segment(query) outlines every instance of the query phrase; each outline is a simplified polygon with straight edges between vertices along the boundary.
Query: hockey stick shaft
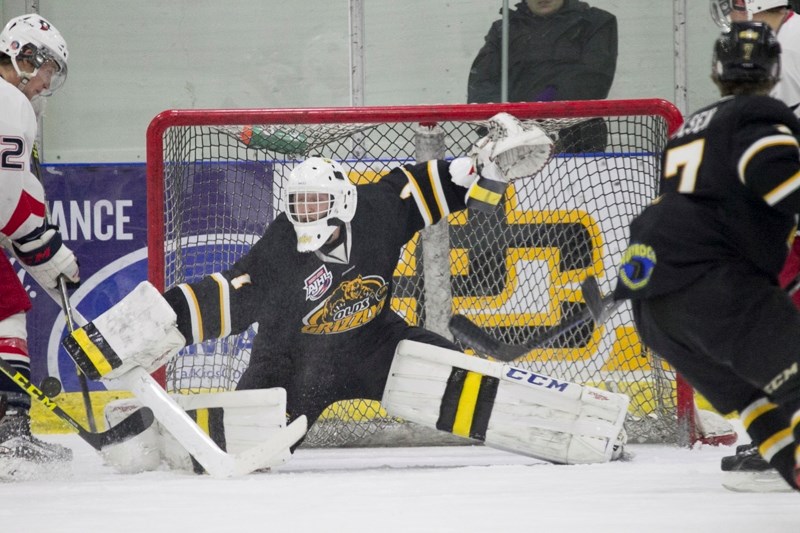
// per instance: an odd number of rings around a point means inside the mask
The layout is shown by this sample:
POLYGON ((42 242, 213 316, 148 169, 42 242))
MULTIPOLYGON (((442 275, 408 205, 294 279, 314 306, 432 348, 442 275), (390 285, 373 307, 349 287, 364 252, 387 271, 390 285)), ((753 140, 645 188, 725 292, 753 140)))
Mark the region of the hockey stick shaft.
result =
POLYGON ((456 338, 484 353, 491 355, 497 359, 507 362, 512 361, 523 356, 534 349, 544 347, 573 329, 582 325, 591 320, 598 324, 604 322, 623 302, 614 300, 613 295, 602 296, 595 278, 590 276, 581 285, 586 307, 576 314, 568 318, 556 326, 532 338, 521 344, 507 344, 496 339, 466 317, 462 315, 456 315, 452 317, 449 325, 451 331, 456 338))
POLYGON ((103 432, 88 431, 53 400, 31 382, 6 361, 0 358, 0 371, 7 376, 24 391, 50 411, 75 429, 81 438, 97 450, 102 450, 105 446, 122 442, 131 438, 146 430, 152 423, 154 419, 152 411, 148 408, 139 409, 114 426, 103 432))
MULTIPOLYGON (((76 367, 78 377, 84 406, 87 416, 89 427, 92 432, 97 432, 97 428, 86 376, 80 369, 76 367)), ((64 275, 58 277, 59 291, 59 295, 67 326, 70 332, 74 332, 74 323, 72 309, 67 290, 67 281, 64 275)))

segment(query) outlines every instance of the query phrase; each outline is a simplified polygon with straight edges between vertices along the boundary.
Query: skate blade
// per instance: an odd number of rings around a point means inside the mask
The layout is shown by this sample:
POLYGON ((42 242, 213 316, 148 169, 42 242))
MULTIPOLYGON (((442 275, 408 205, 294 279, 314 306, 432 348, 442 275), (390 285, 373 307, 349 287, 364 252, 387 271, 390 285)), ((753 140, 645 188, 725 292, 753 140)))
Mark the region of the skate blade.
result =
POLYGON ((755 472, 736 471, 734 472, 724 472, 723 487, 734 492, 761 493, 794 492, 794 489, 774 470, 755 472))

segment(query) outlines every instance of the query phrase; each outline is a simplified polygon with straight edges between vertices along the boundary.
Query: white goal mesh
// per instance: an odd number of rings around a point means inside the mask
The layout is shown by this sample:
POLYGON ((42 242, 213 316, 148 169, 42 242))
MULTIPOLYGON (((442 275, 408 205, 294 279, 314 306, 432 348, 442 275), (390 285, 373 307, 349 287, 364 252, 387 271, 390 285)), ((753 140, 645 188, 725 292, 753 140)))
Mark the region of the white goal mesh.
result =
MULTIPOLYGON (((449 224, 423 231, 401 253, 394 278, 393 309, 409 321, 445 334, 444 325, 452 313, 465 314, 502 342, 518 344, 568 319, 585 306, 577 287, 588 274, 597 278, 604 293, 612 291, 619 257, 625 246, 628 223, 656 196, 661 155, 668 133, 681 122, 679 112, 661 100, 296 110, 173 110, 155 117, 148 131, 149 279, 163 289, 225 269, 249 249, 276 215, 290 168, 307 155, 320 155, 341 161, 356 184, 374 181, 397 164, 436 157, 450 158, 466 154, 481 134, 486 120, 499 111, 508 111, 524 121, 534 121, 556 139, 557 154, 541 174, 516 181, 499 209, 489 214, 462 212, 450 217, 449 224)), ((643 348, 635 332, 628 306, 621 306, 605 324, 577 328, 547 346, 530 352, 521 364, 551 376, 626 393, 633 399, 626 428, 632 441, 675 441, 691 424, 686 393, 667 364, 643 348)), ((248 361, 254 328, 242 335, 186 348, 167 368, 165 382, 170 391, 232 390, 248 361)), ((405 427, 385 416, 377 402, 355 400, 332 405, 306 438, 309 445, 361 444, 378 429, 405 427)))

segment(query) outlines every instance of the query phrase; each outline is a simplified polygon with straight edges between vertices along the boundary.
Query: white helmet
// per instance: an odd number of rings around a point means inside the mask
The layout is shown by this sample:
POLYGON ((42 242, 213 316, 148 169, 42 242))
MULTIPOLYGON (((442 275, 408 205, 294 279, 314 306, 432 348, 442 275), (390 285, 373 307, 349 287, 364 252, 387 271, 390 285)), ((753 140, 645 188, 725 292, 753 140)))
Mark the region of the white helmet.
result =
POLYGON ((355 214, 357 201, 356 186, 348 179, 347 174, 340 164, 332 160, 319 157, 310 157, 294 168, 289 175, 284 202, 284 210, 292 223, 298 238, 297 250, 301 252, 310 252, 319 249, 330 237, 341 223, 351 222, 355 214))
POLYGON ((745 20, 752 20, 752 15, 770 9, 778 7, 789 7, 789 0, 710 0, 710 11, 712 19, 718 27, 728 32, 732 21, 731 16, 732 12, 737 12, 741 13, 740 21, 745 20))
POLYGON ((39 69, 49 60, 53 62, 55 69, 50 79, 49 89, 41 93, 43 97, 51 95, 63 85, 67 76, 67 64, 68 52, 66 42, 56 28, 41 16, 34 14, 28 14, 11 19, 0 34, 0 52, 10 57, 16 72, 20 77, 22 81, 20 89, 39 73, 39 69), (26 60, 35 67, 31 74, 21 70, 18 63, 20 59, 26 60))

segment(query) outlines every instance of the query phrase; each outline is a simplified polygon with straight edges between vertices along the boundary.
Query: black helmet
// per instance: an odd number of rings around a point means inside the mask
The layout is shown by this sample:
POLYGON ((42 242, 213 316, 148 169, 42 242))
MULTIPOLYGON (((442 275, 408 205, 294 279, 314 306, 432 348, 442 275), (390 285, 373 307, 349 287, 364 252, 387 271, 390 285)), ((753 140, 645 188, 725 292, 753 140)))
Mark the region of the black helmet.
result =
POLYGON ((771 29, 767 24, 762 22, 748 21, 731 23, 730 30, 722 34, 715 43, 712 66, 712 76, 722 82, 777 82, 780 74, 780 45, 771 29))

